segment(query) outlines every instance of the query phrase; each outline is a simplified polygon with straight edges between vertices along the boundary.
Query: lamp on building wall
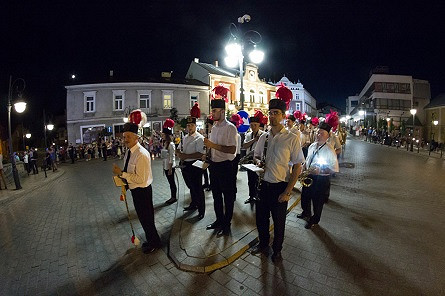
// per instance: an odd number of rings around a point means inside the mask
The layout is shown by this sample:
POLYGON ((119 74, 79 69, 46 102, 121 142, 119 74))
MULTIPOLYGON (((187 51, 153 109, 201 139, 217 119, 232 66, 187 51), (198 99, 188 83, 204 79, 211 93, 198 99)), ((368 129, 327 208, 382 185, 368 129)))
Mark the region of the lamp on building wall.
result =
MULTIPOLYGON (((248 54, 250 59, 253 63, 258 64, 262 62, 264 58, 264 53, 256 47, 261 42, 262 38, 261 34, 259 32, 252 30, 247 31, 243 33, 236 24, 232 23, 230 26, 230 34, 231 34, 229 43, 225 48, 227 55, 224 60, 227 66, 231 68, 239 67, 240 74, 240 110, 244 110, 244 103, 245 99, 244 94, 244 86, 243 82, 244 70, 244 55, 247 47, 251 48, 248 54)), ((248 14, 238 18, 238 23, 241 24, 250 22, 251 18, 248 14)))
POLYGON ((7 109, 8 111, 8 126, 9 146, 9 150, 13 176, 15 184, 16 190, 22 189, 16 165, 15 158, 13 152, 12 142, 11 125, 11 117, 12 105, 11 101, 13 95, 14 87, 18 81, 22 81, 23 85, 22 89, 19 91, 17 86, 16 91, 19 93, 18 98, 18 102, 14 103, 14 107, 17 113, 21 113, 25 111, 26 107, 26 103, 22 100, 21 93, 26 87, 26 83, 22 78, 18 78, 12 82, 12 76, 10 76, 9 84, 7 109))

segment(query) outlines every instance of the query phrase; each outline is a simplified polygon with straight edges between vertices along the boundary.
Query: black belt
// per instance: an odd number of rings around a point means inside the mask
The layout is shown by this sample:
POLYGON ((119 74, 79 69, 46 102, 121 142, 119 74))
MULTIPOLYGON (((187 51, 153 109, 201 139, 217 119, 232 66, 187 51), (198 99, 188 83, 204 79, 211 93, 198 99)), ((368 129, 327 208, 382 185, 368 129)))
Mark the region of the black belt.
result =
POLYGON ((273 183, 262 180, 264 181, 261 182, 262 186, 273 188, 280 187, 281 187, 285 185, 287 186, 288 182, 281 182, 273 183))

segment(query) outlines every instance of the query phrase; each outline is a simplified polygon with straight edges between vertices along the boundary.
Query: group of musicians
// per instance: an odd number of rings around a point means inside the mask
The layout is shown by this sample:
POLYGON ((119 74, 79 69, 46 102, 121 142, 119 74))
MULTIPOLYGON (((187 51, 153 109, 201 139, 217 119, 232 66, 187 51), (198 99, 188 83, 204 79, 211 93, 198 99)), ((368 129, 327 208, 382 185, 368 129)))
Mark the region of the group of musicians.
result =
MULTIPOLYGON (((174 153, 181 160, 182 174, 186 185, 190 190, 191 201, 184 211, 198 210, 197 220, 203 219, 205 214, 205 198, 202 182, 203 173, 208 165, 216 220, 207 226, 207 230, 215 230, 220 237, 230 235, 236 192, 236 175, 239 165, 239 153, 241 148, 246 150, 245 159, 263 170, 247 170, 248 178, 249 196, 245 204, 256 204, 256 221, 259 237, 259 244, 253 248, 252 253, 261 253, 268 256, 270 248, 269 217, 272 216, 274 227, 274 239, 272 245, 272 258, 274 262, 282 260, 281 251, 284 238, 285 225, 288 202, 301 171, 305 171, 312 182, 310 186, 303 186, 301 198, 302 212, 297 217, 306 220, 305 228, 310 229, 319 224, 323 206, 329 197, 330 185, 330 175, 339 171, 334 130, 338 127, 338 117, 335 111, 330 113, 324 121, 310 120, 299 112, 286 116, 289 104, 292 99, 292 92, 283 84, 276 90, 276 98, 270 100, 269 105, 268 118, 259 110, 250 119, 250 129, 242 143, 236 127, 243 122, 236 115, 226 120, 226 103, 228 91, 222 84, 212 90, 211 111, 211 130, 206 128, 205 136, 196 131, 196 121, 200 116, 199 106, 195 103, 187 120, 187 135, 182 138, 180 145, 174 153)), ((124 143, 129 148, 125 158, 126 167, 122 170, 115 165, 113 172, 127 180, 132 194, 137 214, 146 234, 147 242, 142 245, 142 252, 149 253, 161 245, 154 223, 151 183, 152 179, 150 157, 144 152, 134 153, 145 148, 133 141, 139 122, 130 121, 124 125, 124 143), (148 169, 150 173, 142 172, 140 167, 148 169)), ((170 151, 164 166, 165 174, 171 175, 174 168, 171 145, 165 147, 170 151)), ((175 202, 176 198, 173 194, 167 203, 175 202)))

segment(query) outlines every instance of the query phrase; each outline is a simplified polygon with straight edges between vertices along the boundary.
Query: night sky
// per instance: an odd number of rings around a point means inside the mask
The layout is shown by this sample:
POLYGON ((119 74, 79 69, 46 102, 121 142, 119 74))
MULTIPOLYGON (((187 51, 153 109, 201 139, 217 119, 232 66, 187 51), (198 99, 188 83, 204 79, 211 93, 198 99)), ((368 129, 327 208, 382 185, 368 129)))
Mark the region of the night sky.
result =
POLYGON ((184 77, 191 61, 198 56, 200 61, 211 63, 217 59, 223 66, 224 47, 229 38, 229 25, 247 12, 253 20, 242 26, 242 30, 253 29, 261 33, 264 41, 259 45, 266 53, 265 60, 260 66, 260 77, 277 81, 285 74, 293 81, 300 79, 306 89, 320 102, 329 102, 344 108, 346 96, 359 93, 369 78, 369 70, 380 65, 389 66, 391 74, 403 74, 430 81, 433 98, 445 90, 445 1, 416 1, 415 5, 404 1, 247 1, 146 1, 8 1, 0 5, 0 29, 1 37, 0 60, 0 125, 7 127, 6 107, 9 75, 26 79, 25 97, 29 107, 24 115, 13 114, 13 127, 21 122, 35 134, 43 133, 42 108, 52 117, 63 113, 66 108, 66 92, 63 86, 71 83, 70 76, 75 73, 79 82, 106 81, 109 70, 114 70, 115 79, 132 79, 141 81, 150 77, 159 77, 161 71, 172 71, 175 77, 184 77))

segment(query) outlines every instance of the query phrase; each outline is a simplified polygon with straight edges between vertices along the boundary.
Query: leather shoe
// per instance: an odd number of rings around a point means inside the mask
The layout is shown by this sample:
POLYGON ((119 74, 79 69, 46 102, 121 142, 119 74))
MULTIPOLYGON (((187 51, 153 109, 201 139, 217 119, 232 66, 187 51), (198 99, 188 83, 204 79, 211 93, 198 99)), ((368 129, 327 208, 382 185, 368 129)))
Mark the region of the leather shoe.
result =
POLYGON ((269 246, 262 246, 259 244, 255 245, 257 246, 252 247, 250 253, 254 255, 258 254, 262 254, 266 256, 266 257, 269 256, 269 246))
POLYGON ((217 234, 219 236, 229 236, 230 234, 230 227, 224 227, 220 229, 217 234))
POLYGON ((313 223, 309 221, 305 224, 304 228, 305 226, 305 229, 309 229, 313 228, 319 224, 317 223, 313 223))
POLYGON ((160 247, 152 245, 147 242, 144 242, 141 247, 142 251, 144 254, 148 254, 153 252, 158 248, 160 247))
POLYGON ((272 256, 271 257, 272 261, 275 263, 279 262, 283 260, 281 253, 282 252, 274 252, 272 256))
POLYGON ((216 221, 212 223, 208 225, 207 225, 206 229, 209 230, 214 229, 218 229, 222 226, 217 222, 216 221))
POLYGON ((199 214, 197 217, 198 220, 202 220, 204 218, 204 214, 199 214))
POLYGON ((297 214, 297 218, 301 219, 306 220, 310 218, 309 216, 304 214, 305 213, 299 213, 301 214, 297 214))
POLYGON ((178 200, 175 198, 171 198, 164 203, 169 205, 174 203, 178 200))
POLYGON ((183 210, 186 211, 190 211, 195 210, 198 208, 196 206, 190 205, 186 207, 185 206, 183 210))

